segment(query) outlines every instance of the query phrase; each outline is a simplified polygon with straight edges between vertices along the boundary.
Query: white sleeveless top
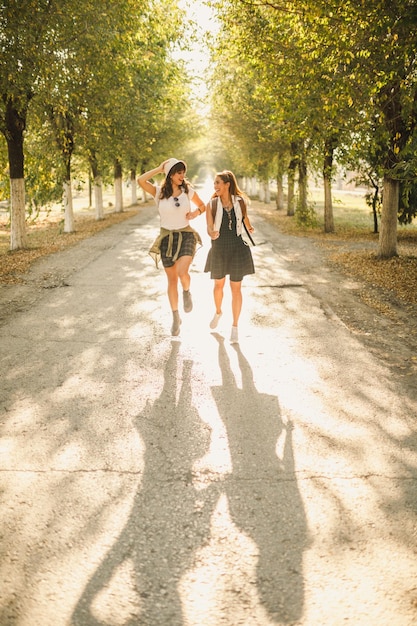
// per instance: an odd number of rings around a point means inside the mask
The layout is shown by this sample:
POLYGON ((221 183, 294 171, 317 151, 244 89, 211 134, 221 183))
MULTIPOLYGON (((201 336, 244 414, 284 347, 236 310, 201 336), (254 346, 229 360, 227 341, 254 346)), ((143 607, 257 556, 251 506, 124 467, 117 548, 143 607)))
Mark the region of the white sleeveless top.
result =
POLYGON ((191 204, 190 202, 193 197, 195 192, 193 188, 189 187, 188 195, 183 191, 177 198, 176 202, 173 197, 160 199, 161 186, 156 186, 156 193, 154 199, 160 215, 160 226, 168 230, 178 230, 187 227, 189 224, 189 220, 185 217, 187 212, 191 211, 191 204), (177 203, 181 206, 176 206, 177 203))

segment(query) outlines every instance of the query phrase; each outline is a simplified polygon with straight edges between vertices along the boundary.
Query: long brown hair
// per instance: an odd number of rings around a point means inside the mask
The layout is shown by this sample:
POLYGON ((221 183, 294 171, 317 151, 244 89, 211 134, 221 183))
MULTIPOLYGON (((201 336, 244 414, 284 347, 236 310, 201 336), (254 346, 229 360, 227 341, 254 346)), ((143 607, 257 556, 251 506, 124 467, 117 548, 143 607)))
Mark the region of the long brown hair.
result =
MULTIPOLYGON (((170 198, 173 194, 173 190, 171 178, 171 175, 182 171, 186 172, 186 166, 181 160, 170 169, 161 187, 160 199, 166 198, 170 198)), ((185 177, 180 187, 188 195, 189 187, 189 182, 185 177)))
MULTIPOLYGON (((249 203, 249 198, 246 193, 242 191, 239 187, 235 176, 233 172, 229 170, 224 170, 221 172, 217 172, 216 176, 220 177, 224 183, 230 183, 229 191, 232 196, 240 196, 245 200, 248 205, 249 203)), ((216 196, 215 192, 212 197, 216 196)))

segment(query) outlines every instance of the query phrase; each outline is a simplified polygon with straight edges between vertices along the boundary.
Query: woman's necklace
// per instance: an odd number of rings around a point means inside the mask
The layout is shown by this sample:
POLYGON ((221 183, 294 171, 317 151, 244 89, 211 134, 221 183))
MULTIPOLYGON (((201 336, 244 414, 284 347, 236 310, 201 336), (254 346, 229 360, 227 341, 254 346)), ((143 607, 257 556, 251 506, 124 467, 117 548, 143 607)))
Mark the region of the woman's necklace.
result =
POLYGON ((223 208, 226 212, 228 219, 228 224, 229 230, 232 230, 232 213, 233 205, 229 206, 224 206, 226 205, 222 204, 223 208))

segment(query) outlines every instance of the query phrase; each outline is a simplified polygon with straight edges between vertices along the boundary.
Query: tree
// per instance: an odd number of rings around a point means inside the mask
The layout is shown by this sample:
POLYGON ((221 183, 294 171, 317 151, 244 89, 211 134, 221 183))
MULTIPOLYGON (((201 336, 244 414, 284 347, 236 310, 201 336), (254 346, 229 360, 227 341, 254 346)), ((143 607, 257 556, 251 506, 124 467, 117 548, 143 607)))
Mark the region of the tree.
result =
MULTIPOLYGON (((307 194, 306 159, 320 150, 325 187, 325 230, 333 230, 331 194, 331 182, 333 171, 333 153, 339 139, 349 132, 348 120, 351 114, 344 84, 334 66, 334 58, 329 52, 333 47, 323 39, 322 29, 316 26, 317 17, 291 6, 288 11, 278 11, 281 5, 264 2, 229 2, 226 10, 225 2, 220 2, 221 14, 227 16, 224 26, 225 31, 230 30, 234 48, 234 57, 242 64, 251 66, 257 90, 261 95, 257 102, 263 98, 264 117, 252 120, 258 127, 258 135, 262 134, 264 127, 269 137, 274 137, 277 162, 287 152, 289 160, 288 171, 289 186, 287 211, 289 215, 294 213, 294 197, 295 169, 299 172, 298 180, 299 186, 298 211, 302 222, 308 217, 307 194), (341 128, 339 116, 346 120, 345 129, 341 128)), ((223 76, 224 72, 220 71, 223 82, 223 93, 227 86, 223 76)), ((258 150, 264 152, 264 145, 258 142, 258 150)), ((223 32, 218 38, 223 42, 226 37, 223 32)), ((224 56, 224 46, 222 42, 220 55, 224 56)))
POLYGON ((332 229, 331 200, 331 183, 333 156, 336 149, 343 155, 343 147, 368 124, 367 119, 374 118, 378 139, 385 147, 383 152, 384 188, 379 253, 382 258, 396 255, 396 233, 400 184, 396 174, 397 167, 406 157, 415 132, 417 99, 417 76, 415 72, 417 27, 417 6, 414 0, 397 0, 366 3, 361 0, 303 0, 280 2, 257 0, 218 0, 215 4, 224 27, 235 42, 235 59, 242 58, 246 61, 249 54, 258 67, 258 80, 270 87, 270 93, 276 95, 276 107, 281 110, 281 117, 288 122, 288 141, 308 147, 310 157, 315 154, 318 164, 318 149, 322 151, 322 168, 325 186, 325 229, 332 229))
MULTIPOLYGON (((149 140, 143 148, 145 154, 155 141, 154 125, 160 131, 166 121, 156 117, 160 113, 159 96, 167 89, 162 110, 167 111, 166 103, 178 89, 173 83, 180 77, 170 70, 169 57, 173 42, 181 36, 181 13, 176 5, 164 0, 149 0, 138 5, 134 0, 121 0, 117 3, 105 0, 98 5, 90 0, 51 0, 19 2, 14 0, 2 3, 0 10, 0 43, 2 54, 0 58, 0 126, 8 145, 12 210, 11 249, 25 247, 24 133, 29 113, 33 112, 32 127, 48 136, 45 124, 46 118, 55 137, 56 155, 60 155, 61 164, 53 168, 65 190, 65 231, 70 232, 73 228, 71 197, 71 158, 76 153, 87 155, 90 165, 95 168, 96 184, 100 182, 100 173, 109 168, 109 161, 116 165, 119 174, 126 162, 133 168, 140 158, 141 142, 145 143, 144 119, 149 113, 150 125, 149 140), (146 73, 150 65, 165 69, 154 75, 146 73)), ((168 122, 174 126, 174 110, 178 112, 181 103, 177 103, 168 122)), ((186 92, 182 91, 179 98, 183 101, 186 92)))
POLYGON ((51 28, 57 27, 56 14, 54 3, 44 0, 21 3, 16 0, 10 0, 0 4, 0 129, 6 139, 8 151, 11 203, 11 235, 10 248, 14 250, 26 246, 25 211, 24 157, 24 134, 27 123, 28 108, 36 90, 36 84, 40 76, 41 68, 46 66, 49 56, 51 28))

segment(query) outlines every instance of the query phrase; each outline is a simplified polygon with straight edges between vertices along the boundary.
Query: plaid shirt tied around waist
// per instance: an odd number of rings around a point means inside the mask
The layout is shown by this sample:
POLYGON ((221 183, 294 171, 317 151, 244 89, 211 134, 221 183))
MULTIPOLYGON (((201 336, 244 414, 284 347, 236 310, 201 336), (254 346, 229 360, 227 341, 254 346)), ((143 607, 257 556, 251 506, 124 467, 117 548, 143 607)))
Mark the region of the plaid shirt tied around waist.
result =
POLYGON ((196 245, 202 246, 202 241, 199 233, 190 226, 188 226, 181 229, 175 230, 169 230, 161 227, 160 232, 158 236, 153 243, 149 251, 150 256, 154 259, 157 269, 161 256, 160 248, 162 240, 168 235, 168 246, 166 256, 171 257, 174 263, 177 259, 181 248, 182 240, 182 232, 193 232, 196 241, 196 245), (174 233, 179 233, 178 241, 175 251, 173 255, 173 247, 174 233))

